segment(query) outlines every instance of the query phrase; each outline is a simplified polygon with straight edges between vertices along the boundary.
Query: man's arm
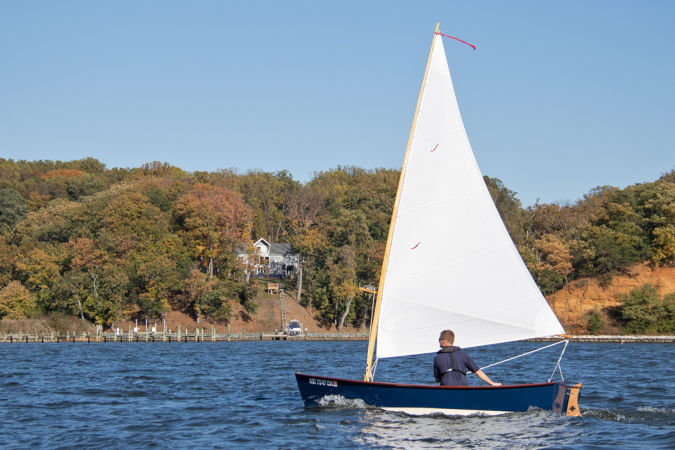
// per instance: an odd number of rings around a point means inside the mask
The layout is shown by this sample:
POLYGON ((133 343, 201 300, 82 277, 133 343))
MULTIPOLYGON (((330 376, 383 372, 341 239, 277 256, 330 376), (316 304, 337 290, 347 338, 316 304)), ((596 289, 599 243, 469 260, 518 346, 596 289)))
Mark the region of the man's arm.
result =
POLYGON ((475 372, 475 375, 488 384, 492 386, 500 386, 503 384, 496 382, 494 382, 480 369, 475 372))

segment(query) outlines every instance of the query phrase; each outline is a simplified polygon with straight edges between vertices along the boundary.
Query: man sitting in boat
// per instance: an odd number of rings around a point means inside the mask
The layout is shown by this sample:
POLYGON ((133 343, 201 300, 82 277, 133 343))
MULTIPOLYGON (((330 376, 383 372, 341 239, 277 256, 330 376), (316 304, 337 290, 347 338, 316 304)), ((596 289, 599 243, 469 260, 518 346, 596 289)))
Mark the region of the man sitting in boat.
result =
POLYGON ((439 342, 441 347, 434 359, 434 372, 435 380, 443 386, 468 386, 466 374, 469 370, 474 373, 482 380, 492 386, 501 386, 501 383, 493 382, 475 363, 468 354, 459 348, 453 345, 455 337, 454 332, 450 330, 445 330, 440 333, 439 342))

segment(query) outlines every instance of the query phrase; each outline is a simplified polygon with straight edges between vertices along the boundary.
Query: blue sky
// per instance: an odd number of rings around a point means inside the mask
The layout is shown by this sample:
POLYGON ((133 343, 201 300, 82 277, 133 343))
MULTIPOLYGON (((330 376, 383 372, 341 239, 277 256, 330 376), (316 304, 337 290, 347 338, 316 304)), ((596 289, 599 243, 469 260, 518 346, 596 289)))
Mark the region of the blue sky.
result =
POLYGON ((675 167, 675 1, 467 1, 207 1, 71 1, 4 0, 0 6, 0 158, 69 160, 92 156, 111 167, 135 167, 153 160, 165 161, 189 171, 234 168, 242 174, 250 169, 289 170, 298 181, 309 181, 315 172, 349 164, 365 168, 400 168, 436 21, 443 31, 477 45, 478 51, 446 39, 445 48, 466 128, 482 173, 501 179, 524 202, 573 202, 598 185, 624 186, 654 180, 675 167))

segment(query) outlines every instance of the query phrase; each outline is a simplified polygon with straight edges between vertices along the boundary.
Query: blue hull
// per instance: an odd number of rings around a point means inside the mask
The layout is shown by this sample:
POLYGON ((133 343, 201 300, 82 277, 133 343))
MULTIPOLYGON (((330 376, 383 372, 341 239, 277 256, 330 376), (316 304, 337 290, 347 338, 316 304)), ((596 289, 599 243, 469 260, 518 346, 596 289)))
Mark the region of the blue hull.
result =
POLYGON ((322 398, 330 396, 339 396, 348 399, 360 399, 366 404, 390 410, 401 411, 414 414, 426 414, 440 412, 448 414, 500 414, 510 412, 522 412, 534 407, 569 415, 579 415, 577 402, 579 386, 567 386, 560 383, 549 383, 490 387, 451 387, 432 385, 413 385, 362 381, 318 376, 296 373, 296 379, 305 406, 318 405, 322 398))

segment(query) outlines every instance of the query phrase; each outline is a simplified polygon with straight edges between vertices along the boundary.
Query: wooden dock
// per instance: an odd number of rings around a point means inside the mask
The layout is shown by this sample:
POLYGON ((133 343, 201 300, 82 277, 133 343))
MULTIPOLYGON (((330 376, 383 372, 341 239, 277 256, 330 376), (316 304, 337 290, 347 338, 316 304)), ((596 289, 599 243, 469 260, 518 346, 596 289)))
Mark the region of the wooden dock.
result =
POLYGON ((235 333, 217 334, 214 330, 210 333, 197 329, 191 332, 163 332, 153 333, 149 332, 123 333, 77 334, 73 333, 59 334, 36 334, 6 333, 0 334, 0 343, 73 343, 77 342, 92 343, 113 343, 161 342, 168 343, 206 342, 266 341, 275 340, 300 341, 356 341, 369 339, 367 334, 342 333, 311 333, 293 336, 277 333, 235 333))
MULTIPOLYGON (((157 332, 120 333, 80 334, 71 333, 61 334, 38 334, 4 333, 0 334, 0 343, 73 343, 77 342, 94 343, 112 343, 153 342, 176 343, 199 342, 276 341, 280 340, 289 341, 363 341, 368 340, 368 335, 360 333, 310 333, 294 336, 278 333, 232 333, 218 334, 212 329, 210 333, 202 329, 196 329, 190 332, 157 332)), ((603 335, 598 336, 584 335, 569 336, 570 342, 619 343, 623 344, 634 343, 675 343, 675 336, 637 336, 603 335)), ((525 340, 528 342, 551 342, 560 340, 560 337, 545 337, 525 340)))

